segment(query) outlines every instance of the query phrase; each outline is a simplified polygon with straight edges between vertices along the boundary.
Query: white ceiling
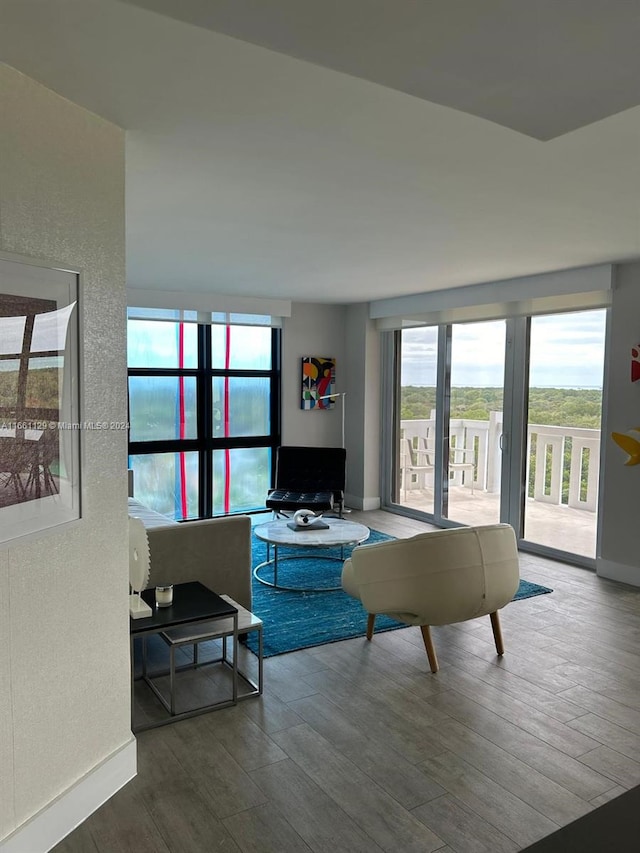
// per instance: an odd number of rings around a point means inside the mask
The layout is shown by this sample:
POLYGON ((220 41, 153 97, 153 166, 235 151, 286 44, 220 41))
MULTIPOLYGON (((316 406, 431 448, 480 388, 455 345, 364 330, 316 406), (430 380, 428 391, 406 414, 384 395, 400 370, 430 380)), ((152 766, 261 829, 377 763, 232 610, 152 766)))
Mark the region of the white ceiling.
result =
POLYGON ((434 102, 476 115, 541 139, 549 139, 640 104, 640 4, 631 0, 419 0, 235 0, 121 0, 128 3, 361 78, 434 102))
POLYGON ((624 0, 440 0, 334 0, 0 0, 0 60, 127 130, 127 260, 129 285, 330 302, 354 302, 640 256, 640 54, 637 50, 640 5, 624 0))

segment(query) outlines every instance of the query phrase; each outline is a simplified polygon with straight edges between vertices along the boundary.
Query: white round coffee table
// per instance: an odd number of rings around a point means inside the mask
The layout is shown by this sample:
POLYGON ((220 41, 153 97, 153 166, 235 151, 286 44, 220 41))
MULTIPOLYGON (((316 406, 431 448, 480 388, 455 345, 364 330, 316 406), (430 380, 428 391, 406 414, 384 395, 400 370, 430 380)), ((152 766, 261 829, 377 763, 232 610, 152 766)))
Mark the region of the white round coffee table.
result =
POLYGON ((326 555, 314 555, 315 559, 344 562, 343 546, 360 544, 370 536, 370 529, 361 524, 336 518, 324 519, 329 529, 314 530, 305 528, 292 530, 288 525, 288 519, 268 522, 254 528, 255 535, 267 544, 267 559, 255 567, 253 574, 260 583, 278 589, 303 592, 336 591, 342 587, 297 587, 285 586, 278 583, 278 565, 284 560, 302 559, 304 555, 295 553, 283 555, 279 555, 279 548, 283 546, 293 549, 315 548, 324 549, 340 546, 340 556, 326 555), (273 581, 269 581, 260 576, 259 572, 267 567, 273 567, 273 581), (273 558, 269 553, 273 545, 273 558))

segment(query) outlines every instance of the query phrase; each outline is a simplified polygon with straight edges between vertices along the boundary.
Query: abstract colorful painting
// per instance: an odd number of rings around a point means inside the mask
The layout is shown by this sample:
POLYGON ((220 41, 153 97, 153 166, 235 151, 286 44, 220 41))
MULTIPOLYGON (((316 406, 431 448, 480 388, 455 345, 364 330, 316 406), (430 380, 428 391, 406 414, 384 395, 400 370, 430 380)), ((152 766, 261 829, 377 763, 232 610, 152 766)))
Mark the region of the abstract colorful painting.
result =
POLYGON ((632 355, 631 366, 631 381, 634 382, 638 381, 640 378, 640 346, 633 346, 631 351, 632 355))
POLYGON ((302 373, 301 408, 306 410, 315 409, 330 409, 334 408, 336 401, 335 397, 331 399, 320 399, 334 393, 335 385, 335 358, 317 357, 302 357, 302 373))

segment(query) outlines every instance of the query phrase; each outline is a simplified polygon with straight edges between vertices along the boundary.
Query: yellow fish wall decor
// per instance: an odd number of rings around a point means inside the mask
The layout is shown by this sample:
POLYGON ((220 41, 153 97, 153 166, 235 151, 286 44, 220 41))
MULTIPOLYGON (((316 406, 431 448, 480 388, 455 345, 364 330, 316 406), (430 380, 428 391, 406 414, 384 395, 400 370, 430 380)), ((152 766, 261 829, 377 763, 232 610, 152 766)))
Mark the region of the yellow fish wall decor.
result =
POLYGON ((630 466, 640 464, 640 426, 632 429, 633 432, 638 433, 638 439, 627 433, 621 433, 613 432, 611 435, 612 439, 629 455, 624 464, 630 466))

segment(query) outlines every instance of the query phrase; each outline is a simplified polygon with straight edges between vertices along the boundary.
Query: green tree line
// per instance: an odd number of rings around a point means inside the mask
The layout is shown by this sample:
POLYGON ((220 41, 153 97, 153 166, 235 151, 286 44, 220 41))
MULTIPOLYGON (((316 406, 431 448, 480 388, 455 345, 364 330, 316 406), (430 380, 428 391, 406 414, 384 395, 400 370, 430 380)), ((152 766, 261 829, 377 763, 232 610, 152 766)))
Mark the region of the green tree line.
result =
MULTIPOLYGON (((529 393, 529 423, 599 429, 601 424, 602 391, 597 389, 530 388, 529 393)), ((493 387, 482 388, 460 387, 451 389, 451 417, 478 420, 489 420, 489 411, 502 411, 503 405, 502 389, 493 387)), ((405 386, 401 388, 401 420, 429 419, 436 405, 435 387, 405 386)))

